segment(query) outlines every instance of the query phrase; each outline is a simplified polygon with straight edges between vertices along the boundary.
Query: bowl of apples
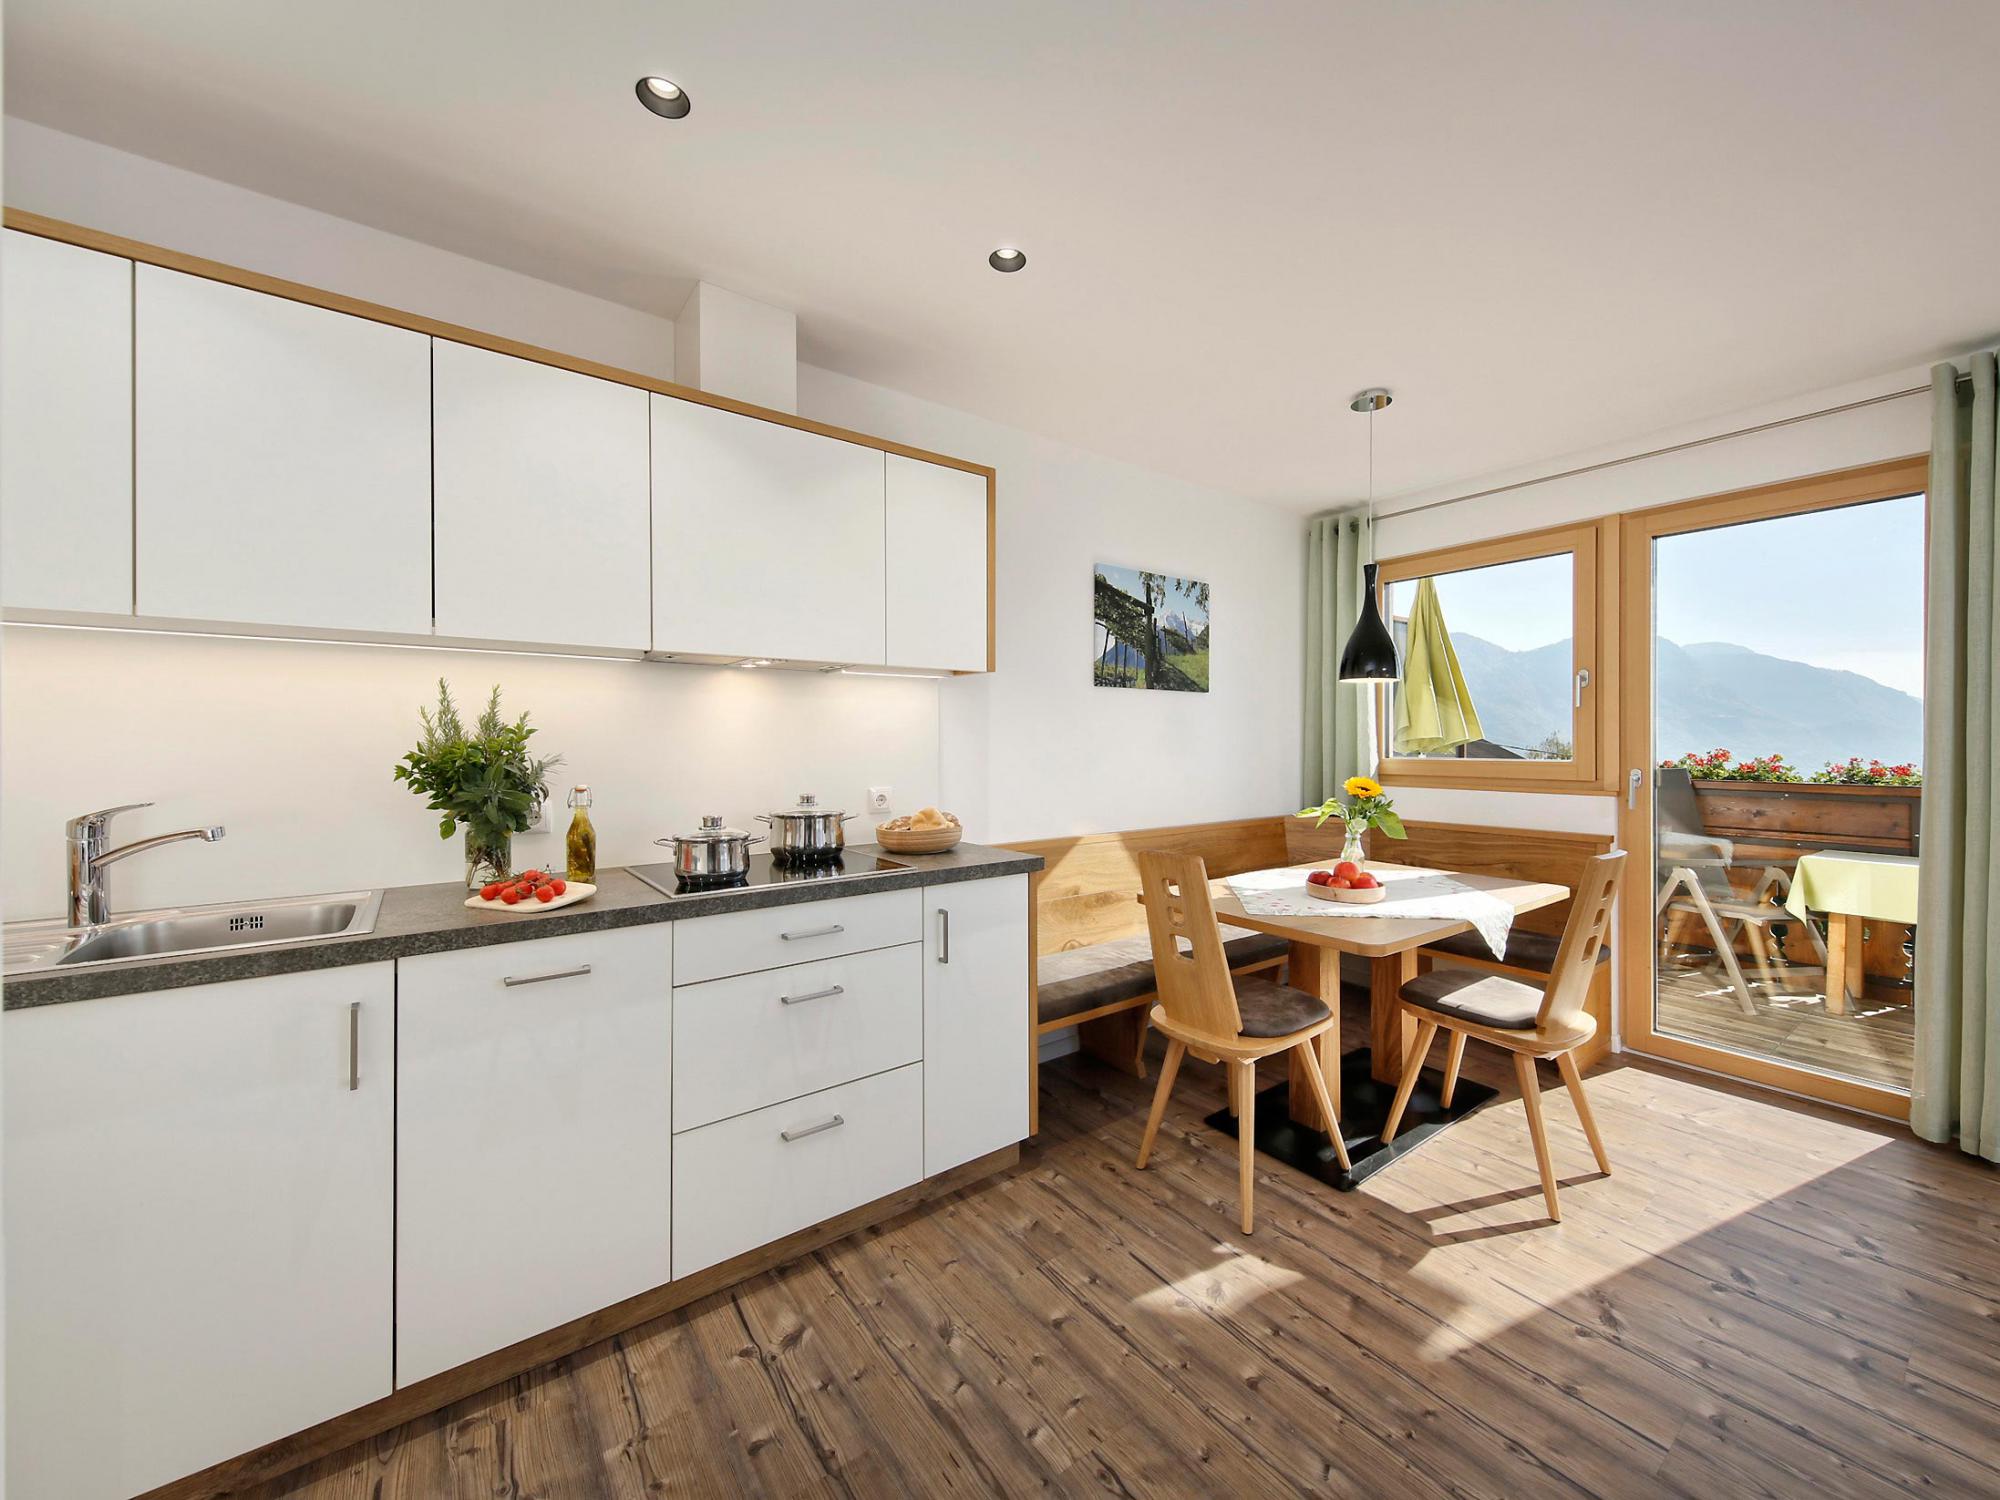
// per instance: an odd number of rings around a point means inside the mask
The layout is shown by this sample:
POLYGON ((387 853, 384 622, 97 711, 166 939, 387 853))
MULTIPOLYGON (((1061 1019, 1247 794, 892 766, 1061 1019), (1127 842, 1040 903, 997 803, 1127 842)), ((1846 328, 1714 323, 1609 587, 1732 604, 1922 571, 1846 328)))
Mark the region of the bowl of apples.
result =
POLYGON ((1347 904, 1364 905, 1378 903, 1386 897, 1386 890, 1375 876, 1351 861, 1342 861, 1330 869, 1316 869, 1307 876, 1307 889, 1309 894, 1318 898, 1347 904))

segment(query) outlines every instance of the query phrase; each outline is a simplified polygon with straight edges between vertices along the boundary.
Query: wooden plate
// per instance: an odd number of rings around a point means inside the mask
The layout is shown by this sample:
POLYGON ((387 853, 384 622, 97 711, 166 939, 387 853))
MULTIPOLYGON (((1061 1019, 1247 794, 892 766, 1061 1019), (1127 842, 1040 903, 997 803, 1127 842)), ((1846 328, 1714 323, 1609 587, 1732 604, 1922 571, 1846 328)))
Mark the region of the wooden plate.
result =
POLYGON ((916 830, 889 828, 885 825, 878 825, 875 831, 877 841, 884 849, 894 853, 938 853, 954 847, 963 837, 963 828, 955 823, 948 823, 944 828, 916 830))
POLYGON ((464 904, 470 909, 492 911, 516 915, 543 913, 577 903, 595 894, 597 887, 589 883, 567 883, 564 893, 545 903, 532 898, 510 905, 497 899, 489 901, 474 893, 464 904))
POLYGON ((1342 889, 1313 884, 1307 884, 1306 888, 1309 894, 1318 898, 1343 904, 1368 905, 1382 901, 1387 893, 1385 886, 1360 889, 1342 889))

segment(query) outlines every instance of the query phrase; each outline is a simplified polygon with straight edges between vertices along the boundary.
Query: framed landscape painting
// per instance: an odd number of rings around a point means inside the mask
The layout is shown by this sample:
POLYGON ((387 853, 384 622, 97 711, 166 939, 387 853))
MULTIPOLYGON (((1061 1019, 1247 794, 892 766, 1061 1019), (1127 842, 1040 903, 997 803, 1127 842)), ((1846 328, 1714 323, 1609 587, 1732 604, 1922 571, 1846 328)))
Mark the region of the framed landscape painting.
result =
POLYGON ((1098 686, 1206 693, 1209 689, 1210 625, 1210 591, 1208 583, 1099 562, 1094 569, 1094 638, 1093 683, 1098 686))

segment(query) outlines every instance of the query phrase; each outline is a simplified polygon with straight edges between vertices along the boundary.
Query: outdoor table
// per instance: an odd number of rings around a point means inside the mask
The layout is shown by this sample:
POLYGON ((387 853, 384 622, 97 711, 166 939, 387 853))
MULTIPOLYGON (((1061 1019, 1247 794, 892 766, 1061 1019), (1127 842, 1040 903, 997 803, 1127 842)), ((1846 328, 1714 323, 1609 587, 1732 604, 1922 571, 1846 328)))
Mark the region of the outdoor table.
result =
POLYGON ((1919 859, 1907 856, 1853 851, 1824 851, 1800 855, 1785 908, 1804 922, 1812 911, 1828 916, 1826 1001, 1829 1014, 1847 1014, 1849 998, 1861 999, 1865 989, 1863 920, 1915 924, 1918 918, 1919 859))

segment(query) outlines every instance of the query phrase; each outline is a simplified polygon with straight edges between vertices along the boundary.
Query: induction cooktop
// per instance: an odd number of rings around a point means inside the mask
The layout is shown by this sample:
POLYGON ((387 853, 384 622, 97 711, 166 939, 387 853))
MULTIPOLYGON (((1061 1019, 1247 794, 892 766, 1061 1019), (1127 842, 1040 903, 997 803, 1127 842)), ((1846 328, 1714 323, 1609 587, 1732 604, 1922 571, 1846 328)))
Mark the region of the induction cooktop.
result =
POLYGON ((631 874, 669 899, 722 891, 863 880, 913 869, 913 865, 873 853, 845 852, 839 859, 804 865, 780 863, 767 853, 753 855, 746 873, 732 877, 681 877, 671 862, 628 867, 631 874))

